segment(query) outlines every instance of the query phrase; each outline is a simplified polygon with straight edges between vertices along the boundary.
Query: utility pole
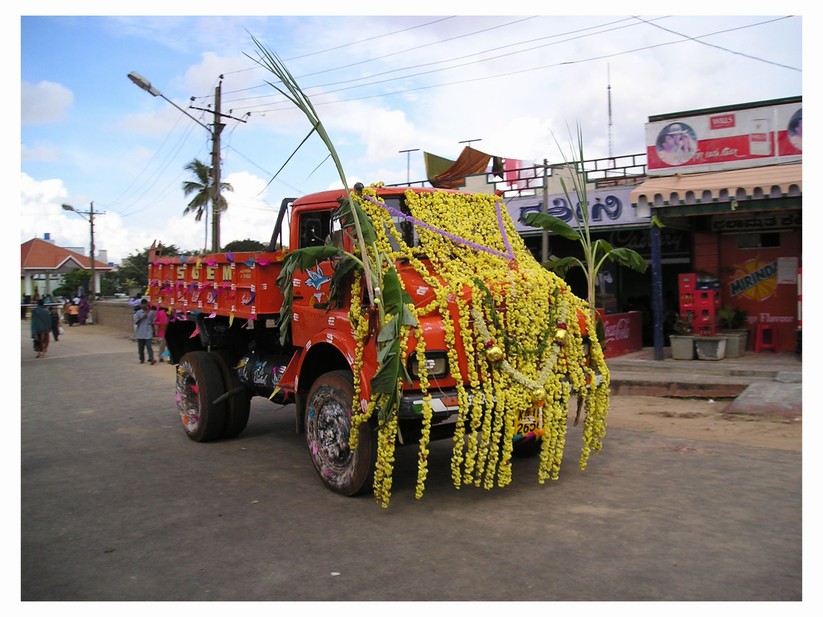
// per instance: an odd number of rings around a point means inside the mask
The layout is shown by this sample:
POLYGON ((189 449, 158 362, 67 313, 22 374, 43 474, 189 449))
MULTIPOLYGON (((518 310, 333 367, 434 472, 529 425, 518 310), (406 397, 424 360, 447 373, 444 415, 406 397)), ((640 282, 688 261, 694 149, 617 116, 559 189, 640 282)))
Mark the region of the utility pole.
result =
MULTIPOLYGON (((220 219, 221 211, 219 207, 222 201, 220 187, 220 135, 225 125, 220 121, 223 116, 221 110, 221 94, 223 74, 219 76, 218 84, 215 89, 215 104, 214 109, 206 109, 195 107, 190 105, 190 109, 194 109, 213 113, 214 118, 213 127, 210 128, 169 99, 158 90, 152 86, 148 80, 134 71, 128 74, 129 79, 139 87, 154 96, 159 96, 174 106, 209 131, 212 137, 212 175, 212 248, 213 252, 220 252, 220 219)), ((229 115, 225 116, 244 123, 247 120, 229 115)))
POLYGON ((220 185, 221 181, 220 164, 220 137, 222 130, 225 125, 221 122, 221 106, 222 76, 215 89, 215 103, 213 133, 212 167, 213 187, 213 195, 212 200, 213 204, 212 223, 212 252, 219 252, 221 245, 220 238, 221 198, 220 185))
POLYGON ((206 112, 212 112, 214 119, 211 131, 212 137, 212 207, 212 252, 219 252, 221 247, 220 228, 221 211, 220 206, 222 202, 221 190, 220 136, 225 124, 220 120, 225 117, 245 123, 246 119, 233 117, 230 109, 228 114, 222 114, 222 83, 223 75, 220 74, 218 84, 215 89, 215 102, 214 109, 207 109, 191 106, 189 108, 206 112))
POLYGON ((410 153, 412 152, 419 151, 419 149, 408 149, 406 150, 402 150, 398 152, 401 153, 406 153, 407 155, 407 185, 411 184, 410 183, 410 153))
MULTIPOLYGON (((543 159, 543 180, 542 195, 543 195, 541 212, 548 215, 548 163, 547 159, 543 159)), ((549 260, 549 235, 547 230, 543 229, 541 233, 541 239, 542 243, 541 250, 541 261, 544 263, 549 260)))
POLYGON ((95 213, 93 201, 92 200, 88 211, 80 211, 69 204, 62 204, 62 208, 67 211, 72 211, 88 221, 90 225, 90 266, 91 278, 89 288, 89 297, 90 311, 93 306, 96 295, 96 270, 95 261, 96 255, 94 229, 94 220, 95 214, 103 214, 106 212, 101 212, 95 213))

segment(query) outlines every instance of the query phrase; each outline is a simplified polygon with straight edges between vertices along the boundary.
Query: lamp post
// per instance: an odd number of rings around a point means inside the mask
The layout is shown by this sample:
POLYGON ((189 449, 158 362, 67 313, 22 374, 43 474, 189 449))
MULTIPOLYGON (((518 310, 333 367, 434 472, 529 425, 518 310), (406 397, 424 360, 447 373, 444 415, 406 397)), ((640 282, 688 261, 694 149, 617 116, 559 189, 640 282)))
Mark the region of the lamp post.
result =
POLYGON ((68 204, 62 204, 62 208, 67 211, 72 211, 88 221, 90 225, 90 256, 91 279, 89 289, 89 295, 90 311, 94 302, 96 294, 96 278, 95 255, 94 224, 94 220, 95 214, 104 214, 100 212, 95 213, 93 203, 91 201, 89 211, 80 211, 68 204))
POLYGON ((158 90, 152 86, 148 80, 133 70, 128 74, 128 78, 139 87, 154 96, 159 96, 168 102, 207 130, 212 135, 212 250, 218 253, 220 249, 220 206, 221 202, 220 189, 220 135, 224 125, 219 119, 225 115, 221 113, 221 83, 218 84, 215 90, 215 97, 214 122, 212 128, 204 124, 188 112, 169 99, 158 90))

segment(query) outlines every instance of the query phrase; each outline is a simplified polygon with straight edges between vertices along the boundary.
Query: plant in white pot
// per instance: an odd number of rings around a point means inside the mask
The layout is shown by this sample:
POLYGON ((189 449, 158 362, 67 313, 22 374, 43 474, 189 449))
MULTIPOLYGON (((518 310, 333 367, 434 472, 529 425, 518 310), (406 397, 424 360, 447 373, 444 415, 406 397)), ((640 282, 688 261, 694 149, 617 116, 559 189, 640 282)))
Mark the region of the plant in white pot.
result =
POLYGON ((733 358, 740 357, 745 353, 748 343, 748 330, 745 326, 747 315, 746 311, 736 308, 723 308, 718 311, 721 327, 721 334, 727 338, 726 353, 726 357, 733 358))
POLYGON ((693 329, 691 321, 682 315, 677 315, 672 325, 672 333, 669 337, 671 346, 672 358, 676 360, 693 360, 695 356, 695 350, 693 329))

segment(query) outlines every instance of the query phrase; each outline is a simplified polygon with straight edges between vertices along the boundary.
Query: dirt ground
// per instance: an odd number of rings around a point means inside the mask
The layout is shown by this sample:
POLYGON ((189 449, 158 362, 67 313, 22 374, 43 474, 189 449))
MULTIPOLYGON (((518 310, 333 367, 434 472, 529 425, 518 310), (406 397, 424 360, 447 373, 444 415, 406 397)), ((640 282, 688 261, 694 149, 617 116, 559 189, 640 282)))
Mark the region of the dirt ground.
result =
POLYGON ((612 395, 606 427, 645 431, 670 437, 721 442, 802 452, 802 419, 797 417, 758 415, 727 414, 722 411, 731 403, 732 399, 714 400, 612 395))

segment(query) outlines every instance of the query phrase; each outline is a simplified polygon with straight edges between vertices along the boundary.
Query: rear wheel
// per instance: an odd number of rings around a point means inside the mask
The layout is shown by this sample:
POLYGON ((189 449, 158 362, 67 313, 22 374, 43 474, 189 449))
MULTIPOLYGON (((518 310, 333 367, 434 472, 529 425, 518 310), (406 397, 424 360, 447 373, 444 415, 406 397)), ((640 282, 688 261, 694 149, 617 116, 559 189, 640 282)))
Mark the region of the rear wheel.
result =
POLYGON ((186 435, 191 439, 198 442, 210 441, 220 437, 226 422, 226 402, 215 403, 215 400, 225 393, 222 374, 218 363, 207 351, 195 351, 184 354, 177 367, 176 396, 179 415, 186 435))
POLYGON ((220 436, 221 439, 231 439, 238 436, 246 427, 248 423, 252 396, 250 392, 239 379, 237 372, 231 365, 228 359, 219 352, 210 352, 216 362, 222 374, 225 391, 231 395, 225 400, 226 410, 226 420, 220 436))
POLYGON ((305 414, 306 440, 313 463, 322 481, 333 491, 350 496, 366 492, 372 484, 374 466, 377 451, 376 434, 368 422, 361 424, 358 430, 358 443, 356 451, 349 447, 354 390, 352 376, 349 371, 333 371, 320 376, 313 384, 308 394, 305 414))

